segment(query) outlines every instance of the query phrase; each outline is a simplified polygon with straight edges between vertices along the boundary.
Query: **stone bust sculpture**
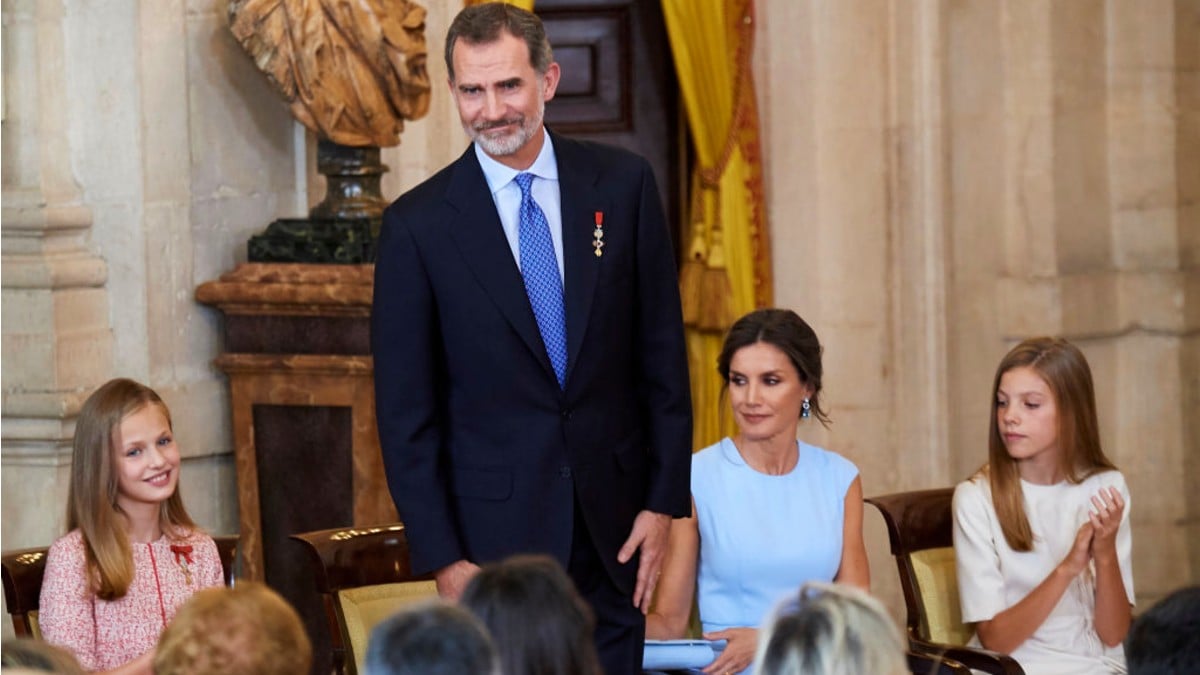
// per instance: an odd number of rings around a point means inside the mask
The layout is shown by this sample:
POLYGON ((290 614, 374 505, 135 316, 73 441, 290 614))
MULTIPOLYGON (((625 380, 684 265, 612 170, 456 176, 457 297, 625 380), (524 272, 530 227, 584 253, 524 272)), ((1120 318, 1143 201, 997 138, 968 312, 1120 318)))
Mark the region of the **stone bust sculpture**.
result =
POLYGON ((425 7, 408 0, 231 0, 227 11, 232 33, 289 103, 294 117, 322 138, 347 146, 392 146, 398 144, 404 121, 418 119, 427 114, 430 98, 430 80, 426 70, 425 7))

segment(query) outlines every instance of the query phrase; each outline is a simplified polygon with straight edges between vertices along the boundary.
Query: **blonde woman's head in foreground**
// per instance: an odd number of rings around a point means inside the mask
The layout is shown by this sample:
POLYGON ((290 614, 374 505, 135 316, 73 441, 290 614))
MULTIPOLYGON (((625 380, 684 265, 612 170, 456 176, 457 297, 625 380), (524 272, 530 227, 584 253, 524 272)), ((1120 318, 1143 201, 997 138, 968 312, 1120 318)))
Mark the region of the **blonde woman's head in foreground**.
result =
POLYGON ((755 675, 858 675, 865 673, 884 675, 901 675, 908 672, 904 642, 899 630, 879 601, 858 588, 846 585, 808 582, 800 590, 797 597, 789 599, 779 605, 760 635, 755 661, 755 675))
POLYGON ((311 666, 312 648, 299 615, 279 594, 259 582, 240 581, 236 587, 211 588, 197 592, 181 609, 160 638, 154 660, 155 675, 291 675, 308 672, 311 666))

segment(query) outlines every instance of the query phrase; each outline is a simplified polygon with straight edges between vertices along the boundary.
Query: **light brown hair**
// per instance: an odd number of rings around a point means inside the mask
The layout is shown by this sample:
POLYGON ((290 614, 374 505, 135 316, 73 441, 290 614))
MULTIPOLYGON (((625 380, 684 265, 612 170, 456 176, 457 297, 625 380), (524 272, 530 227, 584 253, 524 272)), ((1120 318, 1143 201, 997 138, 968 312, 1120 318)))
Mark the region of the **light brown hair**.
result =
MULTIPOLYGON (((103 600, 114 600, 125 596, 134 575, 134 565, 123 514, 117 504, 118 478, 115 468, 119 428, 123 419, 149 405, 157 405, 171 426, 170 413, 158 394, 148 387, 130 379, 114 379, 101 386, 84 403, 76 423, 66 515, 67 531, 79 529, 83 539, 88 568, 92 576, 96 595, 103 600)), ((164 533, 173 538, 185 538, 197 528, 184 507, 177 483, 175 492, 160 505, 159 522, 164 533)))
POLYGON ((237 586, 203 589, 191 597, 160 637, 153 662, 155 675, 291 675, 309 672, 312 659, 312 648, 299 615, 285 599, 263 584, 240 580, 237 586))
POLYGON ((988 477, 994 507, 1007 543, 1015 551, 1031 551, 1033 546, 1033 534, 1023 507, 1023 497, 1017 463, 1009 454, 1003 440, 996 413, 997 397, 1002 376, 1014 368, 1029 367, 1048 385, 1054 399, 1057 416, 1057 436, 1060 449, 1060 470, 1069 482, 1076 484, 1097 473, 1116 468, 1103 452, 1100 441, 1093 380, 1087 360, 1079 349, 1064 339, 1056 337, 1029 338, 1016 346, 1000 361, 992 388, 992 409, 989 434, 989 462, 980 472, 988 477))

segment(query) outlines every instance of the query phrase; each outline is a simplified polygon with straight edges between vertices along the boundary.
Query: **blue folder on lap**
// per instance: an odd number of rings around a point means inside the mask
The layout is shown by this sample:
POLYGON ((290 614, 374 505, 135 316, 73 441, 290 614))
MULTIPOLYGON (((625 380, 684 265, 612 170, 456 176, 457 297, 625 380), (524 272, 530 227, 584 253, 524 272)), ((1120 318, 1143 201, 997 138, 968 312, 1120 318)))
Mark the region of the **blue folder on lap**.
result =
POLYGON ((720 652, 724 650, 728 641, 722 640, 713 641, 705 640, 681 639, 677 640, 646 640, 644 647, 643 670, 675 670, 693 668, 702 668, 712 663, 720 652))

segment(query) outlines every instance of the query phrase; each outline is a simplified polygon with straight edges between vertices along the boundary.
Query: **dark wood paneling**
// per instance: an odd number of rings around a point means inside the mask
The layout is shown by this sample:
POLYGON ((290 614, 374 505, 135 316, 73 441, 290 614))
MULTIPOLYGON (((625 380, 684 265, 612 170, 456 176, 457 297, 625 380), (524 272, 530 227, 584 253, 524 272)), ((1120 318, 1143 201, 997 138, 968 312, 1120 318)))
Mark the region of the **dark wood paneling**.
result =
POLYGON ((677 80, 660 4, 655 0, 537 0, 535 10, 544 23, 562 73, 559 89, 545 111, 548 127, 574 137, 608 143, 631 150, 647 158, 653 169, 678 248, 686 172, 687 137, 680 112, 677 80))

